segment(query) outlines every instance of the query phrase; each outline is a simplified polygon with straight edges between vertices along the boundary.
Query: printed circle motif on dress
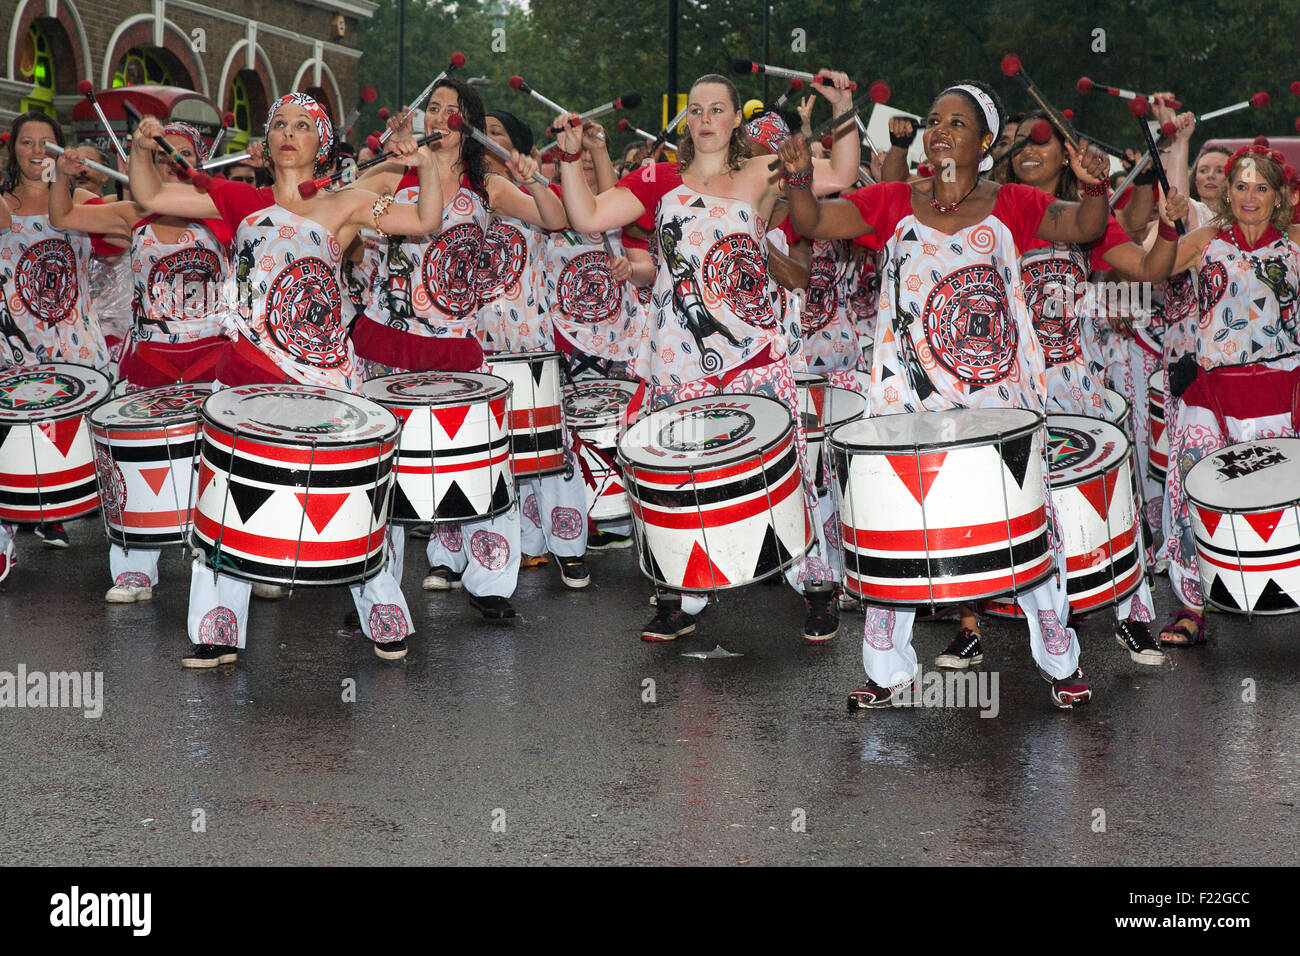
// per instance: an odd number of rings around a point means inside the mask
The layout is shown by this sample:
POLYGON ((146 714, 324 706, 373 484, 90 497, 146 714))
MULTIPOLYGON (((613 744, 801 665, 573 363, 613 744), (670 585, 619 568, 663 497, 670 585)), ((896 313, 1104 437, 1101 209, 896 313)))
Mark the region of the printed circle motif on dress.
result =
POLYGON ((148 575, 142 572, 127 571, 118 575, 114 582, 115 586, 124 586, 142 588, 147 588, 152 586, 148 575))
POLYGON ((156 291, 161 284, 170 295, 170 305, 174 311, 170 318, 178 318, 177 313, 188 310, 190 286, 197 283, 204 292, 203 310, 201 314, 206 313, 208 285, 216 280, 221 274, 220 260, 214 251, 202 246, 193 245, 161 257, 156 260, 149 273, 147 288, 154 299, 160 298, 156 291), (178 302, 174 291, 179 287, 181 294, 178 302))
POLYGON ((495 532, 480 529, 471 536, 470 550, 475 559, 488 571, 499 571, 506 567, 511 555, 509 543, 505 537, 495 532))
POLYGON ((980 255, 990 253, 996 244, 996 236, 992 228, 986 225, 980 225, 973 229, 969 235, 967 241, 969 248, 980 255))
POLYGON ((541 527, 538 502, 534 493, 530 493, 525 500, 522 509, 523 517, 529 520, 537 527, 541 527))
POLYGON ((374 604, 371 609, 368 618, 371 640, 378 642, 388 642, 402 640, 407 634, 407 623, 405 615, 400 606, 392 604, 374 604))
POLYGON ((575 256, 568 261, 561 272, 556 288, 556 303, 561 313, 568 319, 584 324, 596 324, 617 317, 621 301, 621 288, 613 279, 608 267, 608 258, 605 252, 588 251, 575 256))
POLYGON ((804 310, 802 316, 803 331, 805 336, 821 330, 835 318, 839 307, 839 295, 835 260, 825 257, 820 257, 813 260, 811 268, 809 285, 804 300, 804 310))
POLYGON ((1203 265, 1198 274, 1197 281, 1197 292, 1200 311, 1204 315, 1209 312, 1222 300, 1227 288, 1227 274, 1224 265, 1217 261, 1212 261, 1203 265))
POLYGON ((441 232, 425 249, 421 266, 422 283, 433 306, 439 311, 453 318, 463 318, 474 312, 478 305, 477 276, 480 254, 484 239, 482 230, 476 223, 459 223, 441 232))
POLYGON ((1074 292, 1087 278, 1073 260, 1053 257, 1030 260, 1022 266, 1026 303, 1031 312, 1032 324, 1050 366, 1068 362, 1080 354, 1080 318, 1076 313, 1073 300, 1074 292))
POLYGON ((758 244, 747 233, 733 233, 718 240, 712 245, 704 259, 702 271, 706 289, 714 298, 719 299, 739 318, 746 323, 764 329, 775 328, 776 320, 768 295, 768 283, 764 256, 758 244))
POLYGON ((463 546, 463 538, 460 523, 440 523, 435 526, 437 537, 442 546, 450 553, 461 553, 463 546))
POLYGON ((585 526, 584 516, 574 508, 556 506, 551 511, 551 532, 555 537, 565 540, 575 540, 583 530, 585 526))
POLYGON ((1007 377, 1015 363, 1018 335, 1014 318, 1007 309, 1007 290, 1002 278, 992 266, 979 264, 962 267, 947 275, 934 286, 927 298, 924 311, 926 337, 939 363, 964 384, 987 385, 998 382, 1007 377))
POLYGON ((238 642, 238 623, 236 615, 229 607, 219 606, 207 612, 201 620, 199 627, 199 643, 213 645, 236 646, 238 642))
POLYGON ((345 364, 347 357, 344 331, 341 320, 341 296, 334 270, 320 258, 304 257, 295 260, 275 277, 267 293, 266 327, 274 343, 296 360, 320 368, 335 368, 345 364))
POLYGON ((484 238, 475 269, 475 286, 480 300, 485 304, 491 303, 519 284, 527 259, 527 244, 525 235, 516 227, 501 220, 495 220, 484 238))
POLYGON ((73 315, 78 292, 75 252, 70 244, 62 238, 52 238, 33 243, 22 252, 13 275, 14 289, 24 309, 46 325, 53 326, 73 315))

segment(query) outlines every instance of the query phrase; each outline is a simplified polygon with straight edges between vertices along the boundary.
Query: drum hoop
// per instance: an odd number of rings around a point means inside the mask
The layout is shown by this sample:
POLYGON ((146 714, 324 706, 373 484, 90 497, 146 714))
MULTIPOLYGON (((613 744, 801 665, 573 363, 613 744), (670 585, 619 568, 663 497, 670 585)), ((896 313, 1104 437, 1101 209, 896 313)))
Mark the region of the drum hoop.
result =
MULTIPOLYGON (((216 430, 229 434, 236 434, 243 438, 263 443, 295 448, 329 447, 333 448, 362 447, 373 444, 381 444, 387 441, 396 439, 400 432, 400 424, 397 418, 389 409, 370 399, 362 399, 376 405, 389 415, 392 426, 381 434, 363 439, 345 440, 334 438, 295 440, 266 435, 258 432, 241 430, 238 426, 218 421, 209 414, 208 403, 223 392, 215 392, 202 403, 199 415, 205 429, 210 425, 216 430)), ((343 395, 351 395, 334 389, 325 389, 343 395)))
MULTIPOLYGON (((1227 507, 1208 503, 1194 496, 1187 487, 1187 479, 1191 477, 1191 473, 1204 461, 1208 460, 1208 454, 1189 469, 1183 481, 1184 494, 1188 501, 1219 514, 1227 515, 1250 514, 1290 507, 1300 507, 1300 495, 1287 500, 1268 504, 1253 503, 1247 507, 1227 507)), ((1295 441, 1300 446, 1300 438, 1279 437, 1271 439, 1257 439, 1254 441, 1295 441)), ((1247 444, 1247 442, 1236 442, 1210 453, 1212 455, 1239 444, 1247 444)))
POLYGON ((860 419, 838 423, 827 431, 827 440, 833 448, 847 452, 890 453, 921 453, 926 454, 962 447, 975 447, 998 444, 1024 437, 1042 428, 1045 420, 1041 414, 1034 413, 1036 422, 1009 431, 939 443, 884 445, 865 445, 837 440, 834 433, 847 425, 853 424, 860 419))
POLYGON ((783 442, 794 432, 794 423, 792 415, 791 420, 773 440, 760 448, 748 449, 743 454, 691 464, 683 463, 677 467, 669 467, 665 465, 642 464, 627 458, 623 453, 621 437, 616 452, 619 463, 626 469, 630 466, 635 471, 663 474, 681 474, 687 471, 707 471, 740 463, 748 459, 761 457, 783 442))
MULTIPOLYGON (((912 598, 904 600, 873 595, 862 595, 847 588, 847 592, 872 604, 901 607, 930 607, 932 602, 912 598)), ((958 598, 946 598, 933 602, 934 607, 971 603, 1001 596, 1006 596, 1010 593, 1005 590, 958 598)), ((1026 593, 1056 575, 1055 561, 1049 561, 1049 568, 1040 574, 1023 582, 1017 582, 1018 593, 1026 593)))
MULTIPOLYGON (((67 419, 74 417, 89 417, 93 411, 114 398, 112 394, 112 383, 108 381, 107 377, 87 366, 74 366, 88 369, 103 377, 109 386, 101 397, 90 404, 76 411, 65 411, 61 414, 53 412, 22 418, 0 418, 0 427, 20 427, 34 424, 67 419)), ((20 374, 32 367, 20 367, 19 371, 11 374, 20 374)))
POLYGON ((153 425, 168 426, 191 421, 198 421, 202 405, 206 401, 208 396, 185 412, 178 412, 172 417, 162 417, 155 419, 141 420, 136 423, 111 423, 103 421, 99 416, 106 411, 108 405, 117 402, 125 402, 148 392, 179 388, 173 384, 110 397, 110 401, 96 406, 93 411, 86 415, 92 426, 108 430, 112 429, 123 430, 146 430, 153 425))
POLYGON ((500 363, 509 364, 516 364, 523 363, 532 364, 536 363, 543 364, 552 359, 558 362, 561 356, 560 351, 540 351, 538 352, 521 352, 499 353, 485 356, 485 360, 489 366, 500 363))
MULTIPOLYGON (((512 383, 498 376, 481 373, 464 373, 495 379, 498 384, 489 386, 491 390, 468 400, 463 396, 449 397, 445 399, 424 401, 411 399, 397 399, 374 396, 359 391, 360 397, 386 408, 452 407, 469 404, 482 404, 504 397, 509 398, 513 387, 512 383)), ((392 378, 399 378, 412 373, 396 373, 391 375, 377 377, 367 381, 381 381, 392 378)))

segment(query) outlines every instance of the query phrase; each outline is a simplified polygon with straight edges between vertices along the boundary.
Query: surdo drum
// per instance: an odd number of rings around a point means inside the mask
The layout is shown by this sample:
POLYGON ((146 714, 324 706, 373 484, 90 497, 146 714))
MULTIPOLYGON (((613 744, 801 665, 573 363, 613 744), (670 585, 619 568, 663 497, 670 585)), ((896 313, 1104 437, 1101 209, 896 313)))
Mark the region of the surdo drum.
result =
POLYGON ((191 522, 199 438, 199 411, 203 401, 212 394, 210 385, 176 384, 130 393, 100 406, 90 416, 103 517, 109 540, 124 547, 154 548, 186 542, 191 522))
POLYGON ((1148 397, 1149 419, 1148 444, 1148 476, 1154 481, 1164 485, 1168 465, 1169 445, 1169 436, 1166 425, 1166 417, 1164 383, 1165 369, 1158 369, 1148 378, 1148 397))
POLYGON ((494 517, 510 508, 516 496, 509 461, 508 400, 512 386, 495 376, 474 373, 433 371, 390 375, 368 380, 361 388, 361 394, 393 412, 402 423, 390 520, 398 523, 460 521, 494 517))
POLYGON ((574 452, 582 472, 587 490, 588 516, 595 522, 624 521, 630 514, 623 478, 617 462, 618 439, 626 416, 627 408, 639 385, 625 380, 599 378, 582 380, 564 389, 564 412, 566 421, 574 436, 574 452))
POLYGON ((259 385, 230 388, 213 394, 202 406, 202 436, 197 498, 190 542, 210 567, 240 579, 290 585, 347 584, 367 579, 383 568, 389 491, 400 426, 391 412, 372 401, 330 388, 295 385, 259 385))
POLYGON ((65 363, 53 363, 17 369, 0 375, 0 520, 21 523, 62 521, 90 514, 100 507, 90 429, 84 416, 110 397, 109 378, 93 368, 65 363))
POLYGON ((565 450, 560 373, 560 353, 553 351, 541 352, 499 353, 488 356, 489 372, 512 384, 509 419, 512 469, 515 479, 532 478, 565 471, 567 467, 565 450))
POLYGON ((1207 603, 1226 611, 1251 614, 1280 614, 1300 611, 1300 438, 1273 438, 1235 444, 1205 456, 1188 471, 1184 484, 1193 525, 1198 565, 1207 603))
POLYGON ((813 542, 813 530, 807 514, 791 413, 783 404, 764 397, 740 394, 681 401, 643 416, 627 430, 618 444, 643 573, 660 586, 679 591, 704 592, 736 587, 776 575, 800 560, 813 542))
POLYGON ((884 604, 931 604, 968 601, 1032 588, 1053 574, 1043 476, 1042 416, 1022 409, 959 409, 859 419, 836 427, 828 436, 839 492, 846 590, 870 602, 884 604))

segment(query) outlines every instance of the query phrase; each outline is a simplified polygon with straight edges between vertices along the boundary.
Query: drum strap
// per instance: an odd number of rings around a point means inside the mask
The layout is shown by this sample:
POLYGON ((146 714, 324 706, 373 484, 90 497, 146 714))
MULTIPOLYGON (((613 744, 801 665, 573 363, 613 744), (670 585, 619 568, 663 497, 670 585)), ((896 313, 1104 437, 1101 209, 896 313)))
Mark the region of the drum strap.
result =
POLYGON ((586 486, 593 489, 598 488, 598 483, 586 459, 580 452, 586 451, 617 474, 622 474, 622 470, 610 455, 590 442, 581 437, 577 432, 572 431, 572 450, 576 458, 586 486))

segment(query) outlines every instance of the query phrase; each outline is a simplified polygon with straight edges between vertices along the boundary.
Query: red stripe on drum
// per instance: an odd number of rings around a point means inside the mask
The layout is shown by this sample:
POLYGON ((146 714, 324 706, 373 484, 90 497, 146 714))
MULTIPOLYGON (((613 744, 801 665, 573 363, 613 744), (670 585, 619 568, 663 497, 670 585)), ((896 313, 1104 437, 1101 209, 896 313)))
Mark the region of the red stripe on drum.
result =
POLYGON ((38 487, 52 489, 62 486, 74 484, 89 479, 94 479, 95 469, 93 462, 89 462, 70 469, 54 472, 45 472, 38 475, 26 474, 0 474, 0 489, 34 489, 38 487))
POLYGON ((1066 562, 1067 573, 1082 571, 1099 570, 1131 547, 1136 539, 1137 526, 1135 525, 1109 542, 1109 548, 1103 543, 1093 550, 1082 554, 1067 555, 1066 562), (1101 552, 1101 558, 1096 557, 1101 552))
POLYGON ((747 501, 728 503, 725 507, 685 508, 680 511, 667 511, 641 504, 629 496, 629 501, 632 514, 641 519, 647 526, 670 529, 683 529, 725 527, 767 511, 773 510, 794 493, 801 493, 801 477, 797 467, 767 494, 761 493, 747 501))
POLYGON ((1020 581, 1022 587, 1048 571, 1051 566, 1051 559, 1049 554, 1038 563, 1022 571, 1018 571, 1014 578, 1009 572, 995 577, 964 581, 943 580, 935 582, 932 588, 928 583, 909 585, 899 585, 871 582, 869 593, 862 590, 862 579, 846 572, 845 583, 849 591, 869 601, 873 598, 892 601, 923 604, 931 601, 931 594, 936 602, 946 603, 963 600, 976 600, 994 594, 1009 592, 1015 586, 1014 581, 1020 581))
MULTIPOLYGON (((1017 539, 1040 531, 1046 522, 1045 507, 1041 505, 1032 512, 1006 520, 953 528, 908 529, 904 530, 856 529, 842 523, 842 537, 848 547, 884 554, 892 551, 905 552, 925 552, 928 548, 930 553, 967 550, 1017 539)), ((846 513, 842 504, 841 517, 846 513)))
POLYGON ((1197 553, 1198 559, 1216 567, 1236 572, 1242 572, 1248 575, 1258 573, 1289 569, 1300 567, 1300 551, 1296 552, 1295 557, 1282 562, 1268 563, 1254 563, 1249 553, 1238 554, 1239 563, 1235 563, 1221 560, 1198 548, 1197 553))
POLYGON ((263 444, 240 433, 236 442, 232 442, 230 433, 205 426, 202 437, 225 451, 230 452, 233 447, 238 457, 263 458, 279 466, 296 464, 325 466, 334 465, 356 465, 373 464, 375 460, 388 454, 395 446, 395 439, 343 447, 316 447, 314 451, 307 445, 281 445, 263 444))
POLYGON ((187 508, 180 512, 183 516, 179 524, 177 510, 163 511, 123 511, 118 520, 107 522, 111 527, 127 530, 137 529, 164 530, 174 529, 178 530, 189 527, 191 510, 187 508))
POLYGON ((266 563, 292 564, 297 553, 299 563, 348 563, 366 558, 384 545, 385 526, 380 524, 369 536, 338 541, 315 542, 298 540, 269 537, 229 527, 222 528, 217 521, 196 510, 194 517, 194 532, 213 543, 219 536, 222 548, 235 554, 257 559, 266 563))
POLYGON ((35 506, 28 508, 0 507, 0 519, 20 522, 57 521, 80 517, 91 513, 99 508, 99 497, 96 488, 91 493, 72 502, 54 507, 47 506, 42 509, 35 506))
POLYGON ((510 416, 510 429, 515 430, 529 430, 534 427, 539 428, 546 428, 560 425, 562 421, 561 408, 557 405, 533 409, 513 409, 510 416))
MULTIPOLYGON (((500 465, 510 458, 509 451, 503 451, 498 455, 488 458, 479 458, 467 462, 455 464, 445 464, 440 461, 436 469, 437 474, 475 470, 487 467, 500 465)), ((429 475, 435 472, 433 465, 404 465, 399 463, 394 470, 397 475, 429 475)))
POLYGON ((563 452, 556 452, 551 454, 539 456, 532 454, 525 454, 518 456, 510 456, 513 472, 516 478, 564 468, 565 461, 563 452))
POLYGON ((1108 583, 1092 591, 1081 594, 1069 593, 1069 605, 1072 613, 1082 614, 1115 603, 1117 594, 1121 601, 1136 589, 1143 572, 1141 564, 1135 564, 1126 577, 1112 583, 1108 583))
MULTIPOLYGON (((718 481, 755 472, 766 466, 787 452, 794 440, 792 434, 762 454, 757 453, 741 462, 719 468, 696 469, 693 476, 695 485, 718 481)), ((684 487, 691 475, 683 468, 677 471, 647 471, 625 463, 625 471, 631 480, 648 485, 657 485, 673 489, 684 487)))
POLYGON ((140 442, 146 444, 158 444, 175 442, 187 438, 193 438, 199 431, 197 421, 173 426, 167 429, 161 427, 153 429, 137 431, 128 431, 114 430, 92 427, 92 435, 102 443, 116 444, 126 442, 140 442))

